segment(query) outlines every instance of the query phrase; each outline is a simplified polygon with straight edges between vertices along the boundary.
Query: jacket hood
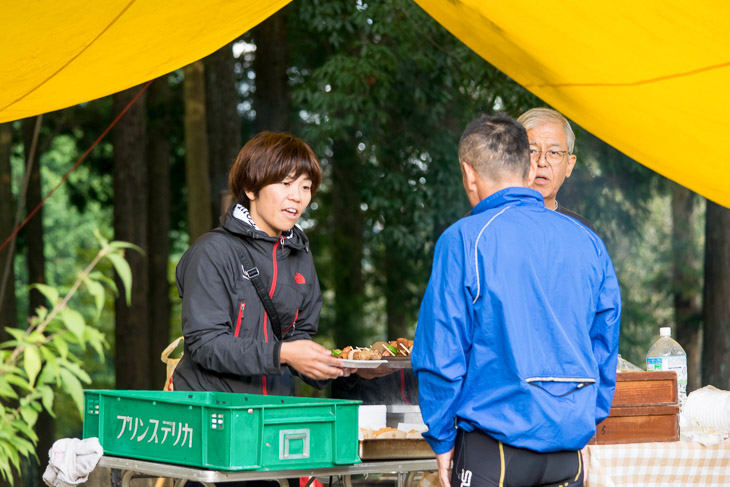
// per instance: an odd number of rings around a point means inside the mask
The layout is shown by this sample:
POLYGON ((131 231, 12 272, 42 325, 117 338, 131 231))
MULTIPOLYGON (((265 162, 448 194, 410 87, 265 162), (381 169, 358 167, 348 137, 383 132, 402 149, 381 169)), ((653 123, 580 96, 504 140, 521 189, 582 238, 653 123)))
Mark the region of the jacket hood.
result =
MULTIPOLYGON (((280 237, 273 237, 256 228, 249 223, 235 216, 234 211, 237 205, 235 202, 229 207, 225 216, 221 218, 221 226, 230 232, 245 238, 256 240, 261 240, 273 242, 277 241, 280 237)), ((307 236, 296 224, 288 233, 283 235, 283 244, 287 247, 309 251, 309 242, 307 236)))

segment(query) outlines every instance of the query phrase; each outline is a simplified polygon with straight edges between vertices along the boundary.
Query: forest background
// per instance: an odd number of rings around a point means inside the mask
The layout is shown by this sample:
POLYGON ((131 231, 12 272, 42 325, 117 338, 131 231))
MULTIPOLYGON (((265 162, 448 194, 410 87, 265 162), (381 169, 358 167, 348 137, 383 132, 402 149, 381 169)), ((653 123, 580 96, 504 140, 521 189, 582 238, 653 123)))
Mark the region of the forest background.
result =
MULTIPOLYGON (((30 119, 0 125, 0 236, 4 242, 19 222, 17 215, 29 215, 112 121, 141 92, 125 115, 22 229, 14 243, 0 251, 0 267, 4 280, 0 326, 23 326, 45 298, 27 285, 42 282, 62 288, 75 280, 78 269, 96 253, 93 232, 138 245, 146 253, 127 252, 133 279, 131 304, 109 298, 98 324, 110 343, 107 360, 101 361, 92 351, 80 352, 94 388, 161 389, 165 376, 159 353, 182 331, 173 271, 181 255, 194 239, 217 224, 223 209, 228 169, 244 142, 261 130, 287 131, 307 140, 321 159, 324 183, 300 223, 310 238, 325 300, 317 340, 325 346, 367 345, 376 340, 413 337, 420 300, 427 283, 435 241, 444 229, 468 211, 456 158, 456 145, 465 124, 479 114, 502 112, 516 117, 529 108, 546 105, 466 47, 410 0, 364 1, 313 0, 295 2, 217 52, 176 72, 111 96, 30 119)), ((621 285, 623 304, 620 354, 641 367, 660 326, 672 326, 674 336, 689 353, 689 391, 707 384, 730 390, 728 366, 730 347, 730 211, 702 198, 633 161, 575 124, 578 164, 557 197, 561 204, 591 219, 611 254, 621 285)), ((42 414, 37 424, 39 464, 45 465, 48 448, 56 438, 81 436, 81 420, 66 397, 56 398, 57 419, 42 414)), ((77 306, 84 314, 93 314, 93 300, 80 298, 77 306)), ((28 475, 26 486, 39 481, 40 475, 28 475)))

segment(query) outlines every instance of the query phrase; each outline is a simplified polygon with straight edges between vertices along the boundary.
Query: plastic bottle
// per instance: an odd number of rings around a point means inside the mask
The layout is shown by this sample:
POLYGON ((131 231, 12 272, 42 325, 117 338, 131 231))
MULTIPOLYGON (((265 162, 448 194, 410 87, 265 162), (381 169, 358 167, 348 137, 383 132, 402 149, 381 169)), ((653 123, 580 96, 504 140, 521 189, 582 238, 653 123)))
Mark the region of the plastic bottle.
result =
POLYGON ((647 371, 667 371, 671 370, 676 371, 677 375, 678 398, 680 407, 682 409, 686 400, 687 372, 687 362, 686 353, 682 347, 675 340, 671 338, 671 327, 662 327, 660 330, 660 336, 650 348, 647 354, 647 371))

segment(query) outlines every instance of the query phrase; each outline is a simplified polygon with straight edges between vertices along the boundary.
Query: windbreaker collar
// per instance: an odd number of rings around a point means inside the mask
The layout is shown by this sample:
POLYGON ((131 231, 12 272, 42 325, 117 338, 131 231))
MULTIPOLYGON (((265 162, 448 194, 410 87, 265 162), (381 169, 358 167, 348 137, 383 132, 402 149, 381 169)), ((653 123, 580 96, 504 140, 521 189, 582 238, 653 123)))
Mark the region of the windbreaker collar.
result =
POLYGON ((280 237, 271 237, 265 232, 259 229, 251 219, 249 214, 245 207, 237 208, 241 205, 234 203, 229 208, 225 217, 221 218, 221 225, 227 230, 240 236, 255 239, 273 241, 281 239, 286 242, 286 246, 289 247, 308 250, 308 239, 302 230, 296 225, 290 230, 280 237))
POLYGON ((544 207, 544 197, 537 191, 527 187, 509 187, 494 193, 481 201, 472 209, 471 214, 473 215, 495 208, 511 205, 544 207))

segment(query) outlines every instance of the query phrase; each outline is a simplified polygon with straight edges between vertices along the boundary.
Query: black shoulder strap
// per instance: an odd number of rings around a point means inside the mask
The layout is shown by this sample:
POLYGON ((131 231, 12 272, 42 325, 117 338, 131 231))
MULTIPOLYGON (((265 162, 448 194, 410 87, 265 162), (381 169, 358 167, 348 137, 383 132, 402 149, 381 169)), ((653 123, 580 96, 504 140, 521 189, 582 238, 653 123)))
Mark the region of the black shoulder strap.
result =
MULTIPOLYGON (((262 303, 266 311, 276 338, 282 340, 281 326, 281 322, 277 311, 269 295, 266 291, 263 281, 259 272, 258 268, 253 265, 250 253, 246 245, 241 245, 243 251, 238 255, 243 264, 245 275, 251 280, 262 303)), ((234 237, 229 231, 223 228, 221 233, 234 237)))

